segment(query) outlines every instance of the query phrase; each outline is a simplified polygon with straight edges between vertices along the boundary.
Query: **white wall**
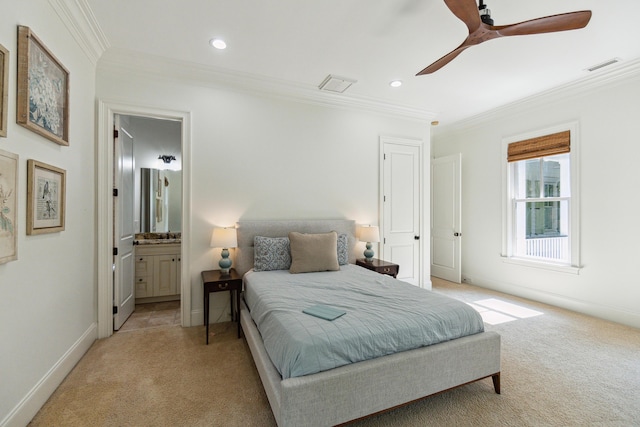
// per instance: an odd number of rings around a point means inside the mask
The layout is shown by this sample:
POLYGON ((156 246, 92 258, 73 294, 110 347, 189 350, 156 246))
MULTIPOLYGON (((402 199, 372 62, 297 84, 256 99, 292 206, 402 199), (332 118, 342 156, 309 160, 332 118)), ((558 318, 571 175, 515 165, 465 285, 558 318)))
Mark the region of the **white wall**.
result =
POLYGON ((10 51, 8 133, 7 138, 0 138, 0 149, 19 155, 18 225, 18 260, 0 266, 0 425, 23 425, 27 423, 96 337, 95 239, 94 118, 95 69, 93 64, 78 46, 47 1, 42 0, 25 2, 0 0, 0 43, 10 51), (58 145, 16 124, 17 28, 18 24, 29 26, 70 72, 70 141, 68 147, 58 145), (66 197, 66 229, 61 232, 32 236, 26 236, 27 159, 34 159, 65 169, 67 174, 66 197))
MULTIPOLYGON (((134 73, 129 70, 121 72, 98 64, 97 97, 125 103, 176 111, 187 111, 192 113, 192 171, 183 170, 183 179, 191 179, 192 200, 191 213, 191 263, 189 267, 192 293, 192 324, 202 324, 202 294, 200 271, 217 268, 219 253, 209 246, 213 226, 228 226, 243 219, 348 218, 360 223, 378 223, 378 179, 379 141, 380 134, 426 140, 425 152, 429 152, 427 123, 343 109, 331 108, 205 84, 191 84, 178 80, 162 79, 134 73)), ((224 318, 228 305, 227 294, 213 295, 211 319, 224 318)))
POLYGON ((436 157, 462 152, 463 229, 462 264, 463 277, 475 284, 542 301, 634 326, 640 328, 640 282, 637 275, 640 200, 638 196, 640 145, 637 138, 640 133, 640 71, 634 71, 612 83, 571 87, 498 110, 450 130, 444 130, 432 137, 432 155, 436 157), (575 120, 579 122, 580 213, 581 219, 581 269, 578 275, 548 271, 505 263, 500 256, 502 229, 501 173, 504 168, 501 141, 504 137, 528 132, 575 120))

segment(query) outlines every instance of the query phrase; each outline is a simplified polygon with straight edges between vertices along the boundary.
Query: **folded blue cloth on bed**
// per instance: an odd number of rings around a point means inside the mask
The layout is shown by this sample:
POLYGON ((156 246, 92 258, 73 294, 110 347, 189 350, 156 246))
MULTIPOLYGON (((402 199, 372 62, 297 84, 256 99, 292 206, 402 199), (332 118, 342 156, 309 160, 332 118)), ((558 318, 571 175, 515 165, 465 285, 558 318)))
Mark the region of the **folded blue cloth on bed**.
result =
POLYGON ((327 320, 331 321, 347 313, 346 312, 329 306, 323 305, 316 305, 311 307, 310 307, 303 310, 303 313, 307 314, 327 320))

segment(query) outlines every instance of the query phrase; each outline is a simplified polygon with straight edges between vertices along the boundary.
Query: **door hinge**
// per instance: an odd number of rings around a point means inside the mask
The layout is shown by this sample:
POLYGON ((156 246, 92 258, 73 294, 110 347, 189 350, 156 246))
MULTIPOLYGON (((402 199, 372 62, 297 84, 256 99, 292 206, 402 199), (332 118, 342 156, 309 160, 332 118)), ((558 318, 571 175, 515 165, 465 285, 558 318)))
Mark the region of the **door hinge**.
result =
POLYGON ((386 202, 386 195, 384 195, 383 198, 383 202, 386 202))
POLYGON ((117 256, 118 254, 118 249, 119 248, 115 247, 113 249, 113 256, 117 256))
POLYGON ((119 189, 115 188, 113 190, 113 197, 118 197, 118 190, 119 189))
POLYGON ((117 314, 118 312, 118 308, 117 306, 113 306, 113 314, 117 314))
POLYGON ((119 131, 118 130, 114 128, 114 130, 113 134, 114 138, 118 138, 119 134, 119 131))
POLYGON ((386 244, 386 238, 383 237, 383 244, 386 244))

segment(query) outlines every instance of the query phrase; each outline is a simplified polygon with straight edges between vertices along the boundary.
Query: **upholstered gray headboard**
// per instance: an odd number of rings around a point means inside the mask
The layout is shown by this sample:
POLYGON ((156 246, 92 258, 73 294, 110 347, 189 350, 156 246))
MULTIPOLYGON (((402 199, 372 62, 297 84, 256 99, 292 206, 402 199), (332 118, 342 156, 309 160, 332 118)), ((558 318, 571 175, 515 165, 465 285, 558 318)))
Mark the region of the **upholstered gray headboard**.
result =
POLYGON ((356 256, 355 249, 357 241, 355 234, 355 221, 351 220, 263 220, 259 221, 240 221, 236 223, 238 246, 236 250, 236 258, 235 267, 237 272, 242 275, 253 267, 254 259, 254 236, 275 237, 287 237, 289 232, 294 231, 304 233, 319 233, 335 231, 339 234, 344 233, 348 235, 349 249, 349 263, 355 263, 356 256))

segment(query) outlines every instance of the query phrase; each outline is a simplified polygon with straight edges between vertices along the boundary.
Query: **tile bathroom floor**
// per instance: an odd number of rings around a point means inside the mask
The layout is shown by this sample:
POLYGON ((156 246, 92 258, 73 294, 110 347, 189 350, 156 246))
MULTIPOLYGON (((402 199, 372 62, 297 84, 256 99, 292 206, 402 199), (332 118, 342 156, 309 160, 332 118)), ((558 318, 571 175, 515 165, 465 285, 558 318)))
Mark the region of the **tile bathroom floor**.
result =
POLYGON ((181 324, 180 319, 180 300, 161 302, 154 303, 136 304, 134 312, 120 328, 119 332, 164 326, 178 326, 181 324))

